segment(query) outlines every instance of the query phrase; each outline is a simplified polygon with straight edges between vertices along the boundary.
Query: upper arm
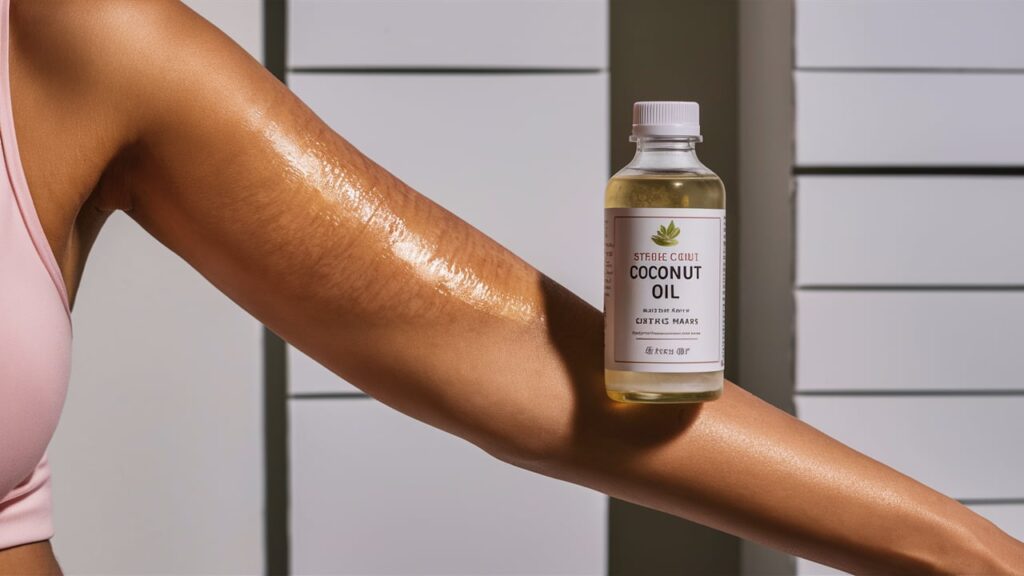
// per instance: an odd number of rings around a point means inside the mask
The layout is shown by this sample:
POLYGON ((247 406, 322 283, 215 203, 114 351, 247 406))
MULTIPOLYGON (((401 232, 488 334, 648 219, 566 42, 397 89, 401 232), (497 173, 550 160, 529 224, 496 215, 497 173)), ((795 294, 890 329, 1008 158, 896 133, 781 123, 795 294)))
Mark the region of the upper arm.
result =
POLYGON ((132 163, 126 174, 126 212, 229 296, 280 335, 372 395, 405 412, 483 444, 509 438, 520 425, 562 420, 537 418, 536 396, 572 398, 568 371, 546 323, 553 308, 579 315, 589 351, 600 350, 599 314, 496 242, 393 176, 338 135, 259 64, 224 35, 177 2, 129 3, 131 27, 114 27, 98 58, 108 75, 104 78, 131 121, 132 163))

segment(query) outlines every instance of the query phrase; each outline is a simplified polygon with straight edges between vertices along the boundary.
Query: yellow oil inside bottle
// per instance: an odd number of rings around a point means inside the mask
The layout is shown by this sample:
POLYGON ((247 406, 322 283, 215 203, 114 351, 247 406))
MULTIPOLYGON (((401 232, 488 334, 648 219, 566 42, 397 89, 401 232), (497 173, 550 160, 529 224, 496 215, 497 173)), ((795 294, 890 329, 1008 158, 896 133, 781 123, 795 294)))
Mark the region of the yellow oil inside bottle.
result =
MULTIPOLYGON (((677 173, 651 173, 629 174, 617 174, 608 183, 605 199, 605 208, 702 208, 725 209, 725 189, 720 179, 711 172, 677 173)), ((723 370, 704 372, 681 372, 677 373, 630 371, 605 369, 606 392, 612 399, 625 402, 654 403, 671 403, 702 402, 718 398, 721 394, 724 382, 723 370)))

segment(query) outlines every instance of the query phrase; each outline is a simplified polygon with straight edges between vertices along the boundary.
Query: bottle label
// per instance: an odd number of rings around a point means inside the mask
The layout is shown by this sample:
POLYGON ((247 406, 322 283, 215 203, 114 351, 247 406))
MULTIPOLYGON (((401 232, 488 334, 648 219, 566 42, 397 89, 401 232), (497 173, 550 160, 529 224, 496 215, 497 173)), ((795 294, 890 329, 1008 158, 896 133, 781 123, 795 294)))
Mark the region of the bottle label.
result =
POLYGON ((724 369, 724 307, 725 209, 657 208, 606 208, 605 216, 605 365, 608 369, 645 372, 710 372, 724 369))

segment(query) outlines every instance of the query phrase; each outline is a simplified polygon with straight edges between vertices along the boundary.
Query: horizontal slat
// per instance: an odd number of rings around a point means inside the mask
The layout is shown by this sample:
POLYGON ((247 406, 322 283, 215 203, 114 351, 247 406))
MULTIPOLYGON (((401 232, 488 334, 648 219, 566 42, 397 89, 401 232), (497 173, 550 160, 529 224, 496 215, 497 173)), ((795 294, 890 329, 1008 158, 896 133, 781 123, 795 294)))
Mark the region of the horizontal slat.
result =
MULTIPOLYGON (((418 75, 378 74, 292 74, 288 75, 291 88, 335 130, 404 181, 470 223, 597 307, 602 306, 602 251, 579 248, 601 245, 603 233, 601 196, 608 179, 607 73, 561 75, 543 74, 418 75), (571 223, 571 241, 567 241, 567 223, 571 223)), ((311 380, 292 379, 291 392, 352 390, 348 384, 314 376, 311 380)))
POLYGON ((1024 459, 1020 458, 1020 440, 1024 435, 1024 396, 814 396, 799 395, 795 398, 798 417, 844 443, 954 498, 971 500, 1024 498, 1024 459))
POLYGON ((803 176, 797 180, 797 282, 799 286, 877 286, 881 285, 1024 286, 1024 226, 1020 226, 1020 215, 1024 213, 1024 177, 989 177, 943 176, 939 177, 803 176))
POLYGON ((290 67, 418 68, 423 67, 458 68, 568 68, 607 69, 608 33, 608 5, 606 0, 290 0, 288 19, 288 63, 290 67))
POLYGON ((1024 100, 1024 74, 868 73, 797 71, 796 76, 796 165, 801 166, 1024 166, 1024 114, 1020 114, 1020 102, 1024 100))
MULTIPOLYGON (((971 505, 971 509, 990 520, 1011 536, 1020 540, 1024 540, 1024 505, 1016 504, 1007 505, 1002 504, 998 505, 971 505)), ((797 575, 802 576, 824 576, 839 575, 847 573, 803 559, 797 559, 797 575)))
POLYGON ((404 415, 372 399, 294 400, 290 402, 291 570, 297 574, 402 574, 408 576, 423 574, 577 574, 598 575, 604 573, 607 498, 601 493, 520 469, 500 461, 470 443, 404 415))
POLYGON ((796 62, 798 67, 861 68, 1024 69, 1024 36, 1020 33, 1024 23, 1024 2, 1015 0, 796 0, 796 62))
POLYGON ((796 364, 796 387, 798 391, 945 390, 1024 390, 1024 355, 1011 353, 1009 348, 1024 340, 1024 291, 816 291, 798 291, 797 298, 796 364))

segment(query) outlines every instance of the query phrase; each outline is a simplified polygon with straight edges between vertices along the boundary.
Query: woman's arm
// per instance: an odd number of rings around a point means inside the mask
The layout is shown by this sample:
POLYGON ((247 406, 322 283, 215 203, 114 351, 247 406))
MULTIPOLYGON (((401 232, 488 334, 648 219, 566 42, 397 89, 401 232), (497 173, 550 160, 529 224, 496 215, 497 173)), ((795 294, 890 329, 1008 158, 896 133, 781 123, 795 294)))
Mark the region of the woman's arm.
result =
POLYGON ((504 461, 690 519, 846 570, 865 572, 951 571, 981 573, 1024 572, 1024 546, 960 504, 841 444, 729 383, 720 400, 701 406, 618 405, 605 397, 602 364, 602 320, 599 312, 476 229, 404 184, 336 134, 250 57, 210 25, 175 1, 80 0, 83 12, 58 31, 71 50, 78 81, 104 94, 125 121, 121 150, 102 180, 103 205, 119 207, 275 332, 375 398, 411 416, 465 438, 504 461))

